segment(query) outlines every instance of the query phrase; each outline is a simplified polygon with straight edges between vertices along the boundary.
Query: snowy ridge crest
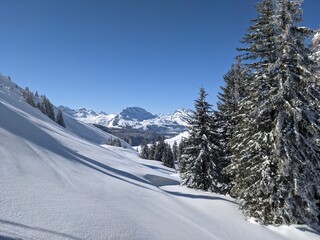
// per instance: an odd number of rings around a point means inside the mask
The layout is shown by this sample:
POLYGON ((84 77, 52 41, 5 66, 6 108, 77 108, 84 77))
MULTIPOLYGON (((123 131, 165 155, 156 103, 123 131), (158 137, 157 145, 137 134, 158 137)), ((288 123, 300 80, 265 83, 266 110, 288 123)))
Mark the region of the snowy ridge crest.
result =
POLYGON ((78 109, 71 109, 67 107, 62 106, 58 107, 66 114, 82 122, 94 124, 98 124, 106 127, 113 128, 131 128, 144 130, 163 131, 177 131, 178 134, 186 130, 192 115, 192 111, 187 109, 178 109, 172 114, 165 115, 163 114, 156 115, 151 113, 140 107, 130 107, 126 108, 118 114, 107 114, 104 112, 97 112, 93 110, 84 108, 78 109))

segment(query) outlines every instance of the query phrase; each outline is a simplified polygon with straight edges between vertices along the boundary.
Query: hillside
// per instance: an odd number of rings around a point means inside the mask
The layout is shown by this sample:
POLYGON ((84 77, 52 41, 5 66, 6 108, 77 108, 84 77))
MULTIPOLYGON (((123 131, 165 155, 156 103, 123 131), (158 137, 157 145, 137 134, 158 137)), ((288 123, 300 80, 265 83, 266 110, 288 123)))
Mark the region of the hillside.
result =
POLYGON ((20 88, 6 78, 0 76, 0 213, 0 239, 96 239, 196 239, 232 240, 243 239, 278 240, 314 240, 320 238, 313 230, 305 226, 290 226, 272 227, 262 226, 252 221, 246 221, 234 200, 230 197, 188 189, 179 185, 180 179, 172 169, 164 167, 158 162, 139 159, 136 152, 129 149, 117 148, 100 144, 110 135, 92 127, 78 123, 73 118, 66 118, 67 129, 61 127, 49 119, 38 110, 25 103, 20 93, 20 88))

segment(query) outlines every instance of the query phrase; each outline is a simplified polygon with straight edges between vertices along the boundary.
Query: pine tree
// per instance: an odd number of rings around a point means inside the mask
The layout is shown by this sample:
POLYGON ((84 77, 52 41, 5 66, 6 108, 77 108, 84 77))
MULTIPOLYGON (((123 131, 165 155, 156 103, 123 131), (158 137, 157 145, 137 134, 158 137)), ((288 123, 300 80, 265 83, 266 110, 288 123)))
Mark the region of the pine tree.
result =
POLYGON ((314 61, 316 61, 318 64, 320 61, 320 30, 317 30, 314 35, 312 39, 311 47, 312 53, 312 57, 313 55, 314 61))
POLYGON ((118 147, 122 147, 122 146, 121 142, 119 138, 116 138, 114 141, 114 145, 112 146, 118 147))
MULTIPOLYGON (((221 168, 223 169, 229 165, 232 161, 233 156, 232 148, 234 144, 233 140, 239 120, 240 102, 245 97, 244 92, 245 84, 249 77, 246 69, 243 65, 240 58, 237 56, 237 62, 233 64, 229 72, 224 76, 225 86, 221 88, 222 92, 219 95, 219 101, 217 104, 219 111, 215 113, 216 119, 216 128, 220 129, 219 135, 220 153, 222 163, 221 168)), ((223 182, 226 184, 229 184, 229 178, 225 173, 223 182)))
POLYGON ((163 153, 163 155, 161 161, 163 162, 164 166, 166 166, 170 168, 174 168, 174 162, 172 150, 170 145, 166 143, 165 144, 165 149, 163 153))
POLYGON ((164 138, 160 136, 158 139, 157 144, 156 142, 156 147, 154 157, 155 160, 160 161, 161 161, 165 151, 166 146, 164 140, 164 138))
POLYGON ((207 95, 204 88, 200 88, 200 97, 195 101, 195 110, 193 119, 189 133, 190 135, 186 143, 186 147, 184 148, 182 157, 185 162, 185 169, 181 175, 183 182, 183 184, 191 188, 206 190, 211 190, 216 192, 220 191, 220 185, 219 181, 220 175, 216 168, 216 164, 219 160, 217 157, 217 149, 219 148, 212 143, 213 135, 212 127, 211 106, 206 100, 207 95))
POLYGON ((311 42, 311 57, 315 63, 314 68, 312 73, 313 77, 313 81, 316 83, 320 81, 320 30, 317 30, 314 35, 311 42))
POLYGON ((40 110, 51 119, 54 121, 55 121, 55 117, 53 105, 51 103, 48 98, 45 97, 47 96, 43 96, 42 99, 41 108, 40 110))
POLYGON ((153 143, 150 147, 149 150, 149 154, 148 159, 153 160, 155 160, 156 144, 157 143, 153 143))
POLYGON ((237 197, 244 212, 248 217, 253 217, 266 224, 301 224, 318 225, 319 209, 316 204, 319 198, 320 182, 319 166, 320 160, 320 150, 318 142, 320 135, 319 113, 314 103, 319 100, 313 92, 317 92, 319 88, 316 83, 310 84, 313 64, 309 56, 309 52, 305 45, 305 40, 311 33, 310 29, 298 27, 297 24, 302 21, 301 1, 281 0, 264 0, 257 7, 259 17, 253 21, 254 25, 250 29, 243 42, 249 46, 245 50, 244 59, 250 60, 249 69, 252 73, 252 80, 247 82, 245 91, 246 97, 240 102, 239 120, 233 141, 237 142, 232 149, 235 158, 227 170, 233 176, 231 194, 237 197))
POLYGON ((186 138, 182 138, 179 144, 178 151, 178 163, 180 175, 183 175, 186 170, 186 162, 184 158, 183 159, 182 155, 185 150, 184 150, 187 146, 187 140, 186 138))
POLYGON ((149 159, 150 152, 149 148, 147 144, 142 144, 141 146, 141 150, 140 157, 143 159, 149 159))
POLYGON ((34 107, 36 107, 36 105, 34 99, 34 94, 30 91, 28 87, 27 87, 23 90, 23 94, 22 92, 24 98, 27 103, 34 107))
POLYGON ((178 160, 179 151, 177 142, 175 140, 172 147, 173 158, 174 160, 178 160))
POLYGON ((56 123, 57 123, 63 127, 66 127, 63 117, 63 115, 61 109, 59 109, 56 117, 56 123))

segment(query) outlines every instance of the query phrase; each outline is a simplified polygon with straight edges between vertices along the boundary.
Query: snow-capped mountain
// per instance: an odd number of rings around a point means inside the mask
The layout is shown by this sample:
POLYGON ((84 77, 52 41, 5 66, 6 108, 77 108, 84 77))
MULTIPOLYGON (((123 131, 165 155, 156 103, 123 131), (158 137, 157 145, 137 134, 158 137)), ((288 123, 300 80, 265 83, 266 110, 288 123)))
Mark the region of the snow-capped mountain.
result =
POLYGON ((104 112, 98 112, 98 113, 91 109, 82 108, 80 109, 73 109, 63 106, 59 106, 63 113, 76 119, 84 123, 91 124, 97 124, 101 125, 106 126, 112 121, 115 116, 115 114, 108 114, 104 112))
POLYGON ((71 109, 60 105, 60 109, 66 114, 82 122, 101 125, 110 128, 128 128, 154 131, 162 133, 173 133, 173 132, 178 134, 186 130, 186 128, 188 125, 191 117, 192 111, 187 109, 180 109, 176 110, 173 114, 163 115, 164 114, 156 115, 151 113, 142 108, 138 107, 129 107, 125 109, 118 114, 107 114, 104 112, 100 112, 98 113, 90 109, 83 108, 79 109, 71 109))

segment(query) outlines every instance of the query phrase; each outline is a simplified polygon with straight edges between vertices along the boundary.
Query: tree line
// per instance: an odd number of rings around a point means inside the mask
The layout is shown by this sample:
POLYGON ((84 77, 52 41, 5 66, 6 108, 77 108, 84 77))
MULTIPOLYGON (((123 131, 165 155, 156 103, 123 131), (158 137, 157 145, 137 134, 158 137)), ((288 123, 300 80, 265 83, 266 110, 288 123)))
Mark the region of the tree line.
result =
POLYGON ((39 109, 40 111, 58 124, 63 127, 66 127, 63 117, 62 110, 58 109, 56 116, 53 105, 50 101, 45 95, 40 95, 40 97, 37 91, 35 94, 27 87, 22 91, 22 95, 27 103, 32 106, 39 109))
POLYGON ((151 144, 145 144, 145 143, 141 145, 140 156, 141 158, 145 159, 161 161, 163 165, 168 167, 173 168, 175 167, 175 160, 179 160, 179 151, 177 142, 175 141, 172 147, 167 143, 164 141, 164 137, 160 136, 155 143, 151 144))

